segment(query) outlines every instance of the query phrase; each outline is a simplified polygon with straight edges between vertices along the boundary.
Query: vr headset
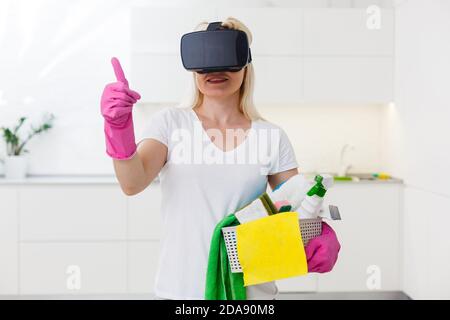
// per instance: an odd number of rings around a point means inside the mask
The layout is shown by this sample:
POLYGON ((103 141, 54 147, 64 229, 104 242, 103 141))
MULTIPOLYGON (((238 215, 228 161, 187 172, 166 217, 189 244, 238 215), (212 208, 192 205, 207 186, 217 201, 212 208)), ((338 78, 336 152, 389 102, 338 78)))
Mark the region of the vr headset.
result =
POLYGON ((240 30, 229 29, 221 26, 221 22, 213 22, 208 24, 207 30, 188 33, 183 35, 181 39, 181 55, 183 66, 186 70, 201 73, 206 73, 224 71, 236 72, 240 70, 252 61, 251 53, 246 33, 240 30))

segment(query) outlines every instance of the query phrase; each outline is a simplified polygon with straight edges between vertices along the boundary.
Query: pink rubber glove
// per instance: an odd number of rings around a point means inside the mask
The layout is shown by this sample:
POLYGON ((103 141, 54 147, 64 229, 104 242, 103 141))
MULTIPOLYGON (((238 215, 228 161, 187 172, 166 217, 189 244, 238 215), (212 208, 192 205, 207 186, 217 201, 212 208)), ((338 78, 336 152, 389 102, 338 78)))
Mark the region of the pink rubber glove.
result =
POLYGON ((106 143, 106 153, 111 157, 115 159, 122 160, 131 158, 136 152, 136 146, 134 132, 134 128, 132 116, 132 107, 140 98, 139 93, 129 89, 129 85, 119 61, 117 58, 112 58, 111 62, 113 66, 117 81, 109 84, 105 86, 101 99, 101 112, 104 118, 104 128, 106 143))
POLYGON ((305 249, 306 256, 308 265, 308 272, 326 273, 332 270, 337 260, 339 251, 341 247, 336 235, 333 229, 329 225, 322 221, 322 234, 319 236, 309 241, 305 249))

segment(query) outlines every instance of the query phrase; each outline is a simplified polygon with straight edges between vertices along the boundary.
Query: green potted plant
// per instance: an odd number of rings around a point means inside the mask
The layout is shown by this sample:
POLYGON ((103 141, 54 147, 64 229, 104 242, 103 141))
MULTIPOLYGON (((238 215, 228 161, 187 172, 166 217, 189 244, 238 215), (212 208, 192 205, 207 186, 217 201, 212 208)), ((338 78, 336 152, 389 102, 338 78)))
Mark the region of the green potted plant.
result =
POLYGON ((6 144, 6 157, 4 161, 5 177, 9 179, 20 179, 25 178, 27 169, 27 160, 25 154, 29 152, 25 147, 28 142, 35 136, 47 131, 53 127, 54 114, 50 114, 44 116, 42 123, 37 127, 30 125, 30 130, 27 136, 23 138, 19 135, 19 131, 23 125, 27 118, 23 117, 20 118, 17 125, 12 128, 2 127, 0 129, 4 140, 6 144))

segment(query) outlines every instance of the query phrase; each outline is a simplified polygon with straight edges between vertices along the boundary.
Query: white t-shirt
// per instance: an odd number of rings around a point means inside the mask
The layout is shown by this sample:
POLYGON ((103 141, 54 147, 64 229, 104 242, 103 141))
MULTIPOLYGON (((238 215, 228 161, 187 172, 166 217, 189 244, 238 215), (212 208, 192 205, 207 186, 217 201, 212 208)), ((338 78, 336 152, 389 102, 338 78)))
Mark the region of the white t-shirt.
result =
MULTIPOLYGON (((154 291, 158 297, 172 299, 204 299, 205 283, 211 237, 215 227, 220 220, 252 201, 267 190, 268 175, 274 174, 298 167, 292 146, 284 131, 272 123, 262 120, 252 121, 252 125, 244 141, 232 150, 224 152, 212 142, 192 108, 183 108, 171 107, 156 112, 146 126, 138 143, 151 137, 168 146, 168 159, 159 174, 162 196, 161 210, 163 225, 160 254, 154 291)), ((247 287, 247 299, 272 299, 279 293, 274 281, 247 287)))

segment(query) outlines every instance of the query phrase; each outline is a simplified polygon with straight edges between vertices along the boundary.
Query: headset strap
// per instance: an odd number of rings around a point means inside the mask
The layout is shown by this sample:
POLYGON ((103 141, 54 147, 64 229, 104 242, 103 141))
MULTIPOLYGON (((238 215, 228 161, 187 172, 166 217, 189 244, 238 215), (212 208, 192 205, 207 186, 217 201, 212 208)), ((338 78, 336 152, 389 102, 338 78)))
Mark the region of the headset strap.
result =
POLYGON ((220 21, 216 21, 218 22, 212 22, 208 24, 207 31, 214 31, 220 29, 221 27, 222 22, 220 21))

